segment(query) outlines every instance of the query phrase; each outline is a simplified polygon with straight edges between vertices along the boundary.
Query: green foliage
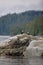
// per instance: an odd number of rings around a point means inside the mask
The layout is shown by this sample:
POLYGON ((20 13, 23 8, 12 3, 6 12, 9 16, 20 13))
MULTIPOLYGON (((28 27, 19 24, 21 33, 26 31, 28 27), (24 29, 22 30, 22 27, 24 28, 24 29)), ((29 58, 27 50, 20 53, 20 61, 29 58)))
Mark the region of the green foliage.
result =
POLYGON ((26 24, 25 27, 26 25, 25 29, 29 32, 31 33, 29 34, 38 35, 43 35, 43 16, 41 17, 39 17, 35 19, 31 22, 26 24))
POLYGON ((33 35, 43 35, 43 16, 41 17, 39 17, 35 19, 31 22, 25 23, 20 27, 14 27, 12 25, 11 29, 12 27, 15 28, 11 30, 14 30, 11 32, 17 31, 14 33, 18 34, 21 33, 22 29, 25 33, 28 32, 33 35))
POLYGON ((0 35, 13 35, 20 34, 22 30, 25 32, 30 32, 30 34, 35 35, 42 35, 43 33, 43 11, 26 11, 28 12, 24 12, 19 14, 14 13, 16 14, 9 14, 5 16, 0 17, 0 35))

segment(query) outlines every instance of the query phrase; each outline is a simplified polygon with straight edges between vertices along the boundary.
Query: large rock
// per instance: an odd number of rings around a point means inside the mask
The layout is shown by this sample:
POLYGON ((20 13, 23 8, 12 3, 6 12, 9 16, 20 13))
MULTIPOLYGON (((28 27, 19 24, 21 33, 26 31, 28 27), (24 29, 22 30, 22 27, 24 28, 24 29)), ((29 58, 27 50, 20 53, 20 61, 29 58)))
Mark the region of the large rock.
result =
POLYGON ((29 38, 27 34, 19 34, 21 35, 17 35, 9 38, 9 40, 7 40, 4 44, 4 45, 1 46, 0 44, 0 48, 2 51, 1 55, 3 52, 3 54, 8 55, 18 55, 18 56, 23 54, 23 53, 26 49, 29 44, 29 38), (5 43, 6 43, 7 44, 5 44, 5 43))
POLYGON ((27 55, 27 57, 30 56, 28 57, 33 56, 43 56, 43 40, 34 40, 32 41, 31 41, 29 46, 28 46, 26 50, 25 55, 27 55))

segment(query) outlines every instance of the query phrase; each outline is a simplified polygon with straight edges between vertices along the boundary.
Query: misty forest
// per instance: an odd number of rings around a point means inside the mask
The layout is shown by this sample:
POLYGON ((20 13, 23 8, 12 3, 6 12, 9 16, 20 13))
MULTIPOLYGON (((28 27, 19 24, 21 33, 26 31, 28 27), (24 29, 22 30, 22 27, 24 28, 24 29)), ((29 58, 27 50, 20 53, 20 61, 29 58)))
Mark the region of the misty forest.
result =
POLYGON ((43 35, 43 11, 27 11, 20 13, 16 14, 18 13, 8 14, 0 17, 0 35, 13 35, 20 34, 22 30, 26 33, 27 32, 28 32, 33 35, 43 35))

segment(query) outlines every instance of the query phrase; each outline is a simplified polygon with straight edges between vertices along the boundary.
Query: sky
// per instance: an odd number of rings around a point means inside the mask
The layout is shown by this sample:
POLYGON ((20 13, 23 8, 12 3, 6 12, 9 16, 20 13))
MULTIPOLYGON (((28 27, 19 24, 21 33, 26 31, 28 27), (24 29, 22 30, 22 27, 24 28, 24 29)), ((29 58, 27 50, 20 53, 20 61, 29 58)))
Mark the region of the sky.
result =
POLYGON ((43 0, 0 0, 0 16, 7 15, 5 14, 12 13, 19 13, 30 10, 42 10, 43 12, 43 0))

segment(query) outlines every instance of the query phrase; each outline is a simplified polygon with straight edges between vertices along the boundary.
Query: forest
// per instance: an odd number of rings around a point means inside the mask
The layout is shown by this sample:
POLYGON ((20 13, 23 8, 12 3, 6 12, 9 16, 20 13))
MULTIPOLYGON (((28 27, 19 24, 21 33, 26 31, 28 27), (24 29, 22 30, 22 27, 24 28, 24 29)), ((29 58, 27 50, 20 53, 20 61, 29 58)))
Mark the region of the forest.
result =
POLYGON ((43 11, 25 11, 27 12, 18 13, 8 14, 0 17, 0 35, 13 35, 20 34, 22 30, 26 33, 28 32, 33 35, 43 35, 43 11))

